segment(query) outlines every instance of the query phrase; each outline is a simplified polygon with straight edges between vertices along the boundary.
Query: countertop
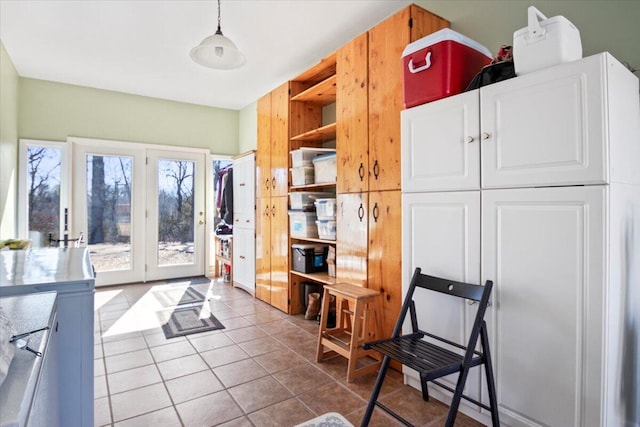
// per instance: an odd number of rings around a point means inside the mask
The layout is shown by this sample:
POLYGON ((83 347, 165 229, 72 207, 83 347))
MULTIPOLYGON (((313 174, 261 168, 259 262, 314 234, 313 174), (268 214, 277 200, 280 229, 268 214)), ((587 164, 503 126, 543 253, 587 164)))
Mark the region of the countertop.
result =
MULTIPOLYGON (((17 349, 9 368, 7 376, 0 387, 0 427, 25 425, 31 406, 44 357, 47 357, 47 344, 50 331, 37 332, 24 338, 30 348, 43 353, 43 357, 39 357, 24 349, 17 349)), ((12 297, 0 297, 0 304, 13 324, 18 334, 42 328, 46 326, 55 327, 56 301, 56 292, 43 292, 41 293, 12 297)), ((0 345, 15 345, 8 343, 0 343, 0 345)))
POLYGON ((94 277, 88 248, 38 248, 23 250, 8 250, 0 251, 0 296, 8 296, 28 293, 32 291, 57 290, 52 288, 56 286, 93 283, 94 277), (25 289, 15 289, 29 287, 34 289, 29 290, 25 289))

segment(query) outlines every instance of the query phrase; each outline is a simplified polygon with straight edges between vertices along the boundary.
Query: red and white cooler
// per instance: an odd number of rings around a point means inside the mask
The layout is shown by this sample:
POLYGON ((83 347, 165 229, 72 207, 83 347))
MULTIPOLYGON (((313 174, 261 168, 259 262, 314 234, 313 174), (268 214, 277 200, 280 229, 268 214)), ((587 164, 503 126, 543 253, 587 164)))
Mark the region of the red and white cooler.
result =
POLYGON ((438 31, 407 45, 402 54, 403 71, 404 103, 407 108, 422 104, 463 92, 476 74, 492 61, 492 54, 487 48, 457 32, 447 28, 438 31))

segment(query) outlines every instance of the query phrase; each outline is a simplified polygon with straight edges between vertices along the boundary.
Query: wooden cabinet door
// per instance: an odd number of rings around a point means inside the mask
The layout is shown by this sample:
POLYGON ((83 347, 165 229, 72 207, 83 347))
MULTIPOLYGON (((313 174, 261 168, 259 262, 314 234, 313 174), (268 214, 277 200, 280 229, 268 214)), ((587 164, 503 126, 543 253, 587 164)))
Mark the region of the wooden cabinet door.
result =
POLYGON ((255 297, 267 303, 271 304, 271 212, 271 198, 265 197, 256 199, 257 210, 256 211, 256 242, 255 252, 256 284, 255 297))
POLYGON ((402 130, 402 184, 403 192, 466 190, 480 190, 480 124, 479 91, 475 90, 401 111, 402 130))
POLYGON ((271 198, 271 300, 270 304, 288 314, 289 304, 289 290, 288 281, 289 271, 288 262, 290 249, 289 245, 288 236, 289 229, 288 224, 288 200, 287 196, 271 198))
POLYGON ((369 192, 369 208, 368 287, 381 292, 383 301, 383 337, 390 337, 398 317, 402 303, 402 284, 401 279, 402 273, 401 238, 402 234, 401 225, 402 216, 401 193, 398 189, 397 191, 369 192))
POLYGON ((601 405, 607 392, 602 382, 606 377, 603 350, 606 346, 604 320, 608 289, 605 277, 605 250, 607 185, 577 187, 492 190, 482 191, 482 280, 493 280, 492 304, 486 315, 495 369, 495 378, 502 420, 509 425, 516 424, 555 426, 600 425, 604 418, 601 405), (544 384, 544 391, 532 399, 530 391, 523 388, 521 384, 544 384), (522 354, 534 363, 523 363, 522 354))
POLYGON ((403 83, 403 71, 401 65, 402 53, 407 44, 438 30, 449 26, 449 22, 415 6, 409 6, 372 28, 368 33, 369 53, 368 77, 369 81, 369 130, 369 191, 390 190, 397 190, 401 189, 400 112, 404 107, 403 83))
POLYGON ((336 266, 337 280, 367 287, 368 233, 368 193, 355 193, 351 194, 337 194, 337 219, 336 266))
POLYGON ((275 89, 272 93, 271 111, 272 115, 271 134, 271 173, 272 177, 271 188, 271 196, 286 196, 288 192, 289 158, 289 84, 288 82, 275 89))
POLYGON ((606 167, 608 148, 605 140, 607 133, 607 114, 604 110, 607 103, 604 55, 598 55, 522 76, 482 88, 481 93, 482 169, 482 188, 493 188, 596 184, 607 182, 608 172, 606 167))
MULTIPOLYGON (((405 293, 416 268, 421 268, 423 273, 458 281, 480 284, 480 191, 470 192, 412 193, 402 195, 402 251, 402 285, 405 293)), ((467 343, 476 308, 458 299, 432 292, 417 290, 414 297, 419 325, 425 325, 426 330, 460 343, 467 343)), ((479 390, 481 378, 480 369, 471 370, 467 383, 466 392, 476 399, 480 398, 479 390)), ((455 387, 456 378, 446 378, 442 381, 450 387, 455 387)), ((467 410, 477 412, 478 408, 471 404, 467 410)), ((413 379, 419 380, 416 374, 413 379)))
POLYGON ((260 98, 257 103, 257 140, 256 169, 255 176, 256 182, 255 187, 256 197, 261 198, 270 196, 271 173, 271 94, 269 93, 260 98))
POLYGON ((337 125, 336 134, 337 158, 337 185, 336 192, 341 193, 356 193, 368 190, 368 88, 367 71, 368 65, 368 42, 366 33, 351 41, 337 51, 336 82, 336 121, 337 125))

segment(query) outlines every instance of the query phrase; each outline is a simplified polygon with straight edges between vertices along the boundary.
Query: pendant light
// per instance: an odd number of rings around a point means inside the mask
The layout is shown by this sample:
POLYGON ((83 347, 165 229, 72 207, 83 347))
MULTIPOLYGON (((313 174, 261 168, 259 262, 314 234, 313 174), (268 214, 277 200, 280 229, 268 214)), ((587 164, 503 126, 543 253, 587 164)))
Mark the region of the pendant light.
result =
POLYGON ((245 57, 231 40, 223 35, 221 28, 220 0, 218 0, 218 24, 216 34, 207 37, 197 46, 190 51, 190 55, 193 60, 199 64, 210 68, 223 70, 234 69, 242 66, 245 62, 245 57))

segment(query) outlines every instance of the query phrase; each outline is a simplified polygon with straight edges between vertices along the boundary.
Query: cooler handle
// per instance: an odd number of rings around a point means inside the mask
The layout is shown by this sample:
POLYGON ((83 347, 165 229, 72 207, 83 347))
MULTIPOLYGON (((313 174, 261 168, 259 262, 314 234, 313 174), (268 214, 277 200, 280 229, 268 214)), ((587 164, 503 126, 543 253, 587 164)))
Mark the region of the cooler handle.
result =
POLYGON ((542 28, 538 19, 542 20, 546 20, 548 18, 543 14, 534 6, 530 6, 528 9, 528 29, 529 37, 533 39, 537 39, 542 37, 546 34, 546 29, 542 28))
POLYGON ((409 71, 413 74, 420 72, 427 69, 431 66, 431 51, 428 51, 426 55, 425 56, 425 60, 426 64, 422 66, 415 68, 413 64, 413 58, 411 58, 408 65, 409 71))

